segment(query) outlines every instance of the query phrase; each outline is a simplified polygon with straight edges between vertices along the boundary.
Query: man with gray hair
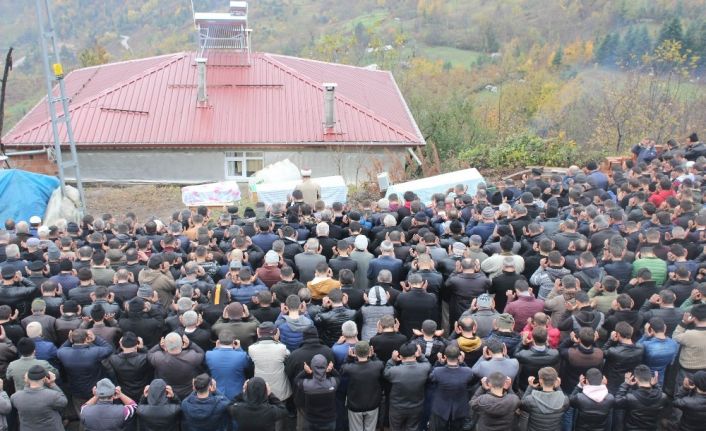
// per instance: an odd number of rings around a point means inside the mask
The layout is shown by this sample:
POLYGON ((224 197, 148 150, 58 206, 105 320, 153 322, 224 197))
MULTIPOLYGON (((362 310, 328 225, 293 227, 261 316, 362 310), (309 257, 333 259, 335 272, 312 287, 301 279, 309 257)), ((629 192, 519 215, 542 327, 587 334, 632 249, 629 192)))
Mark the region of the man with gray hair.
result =
POLYGON ((386 239, 380 246, 381 255, 377 258, 370 261, 368 268, 367 278, 371 284, 375 282, 380 271, 384 269, 390 271, 392 278, 391 284, 395 285, 399 285, 403 264, 402 260, 396 258, 394 254, 394 246, 392 242, 386 239))
POLYGON ((318 240, 322 250, 321 253, 325 257, 327 261, 333 257, 334 251, 333 251, 336 246, 336 240, 330 236, 330 225, 326 222, 322 221, 316 225, 315 229, 316 239, 318 240))
POLYGON ((181 325, 175 332, 190 339, 191 342, 196 344, 205 351, 210 350, 213 346, 211 339, 211 331, 200 326, 203 322, 202 318, 196 311, 190 310, 182 314, 179 319, 181 325))
POLYGON ((150 349, 147 356, 148 360, 155 370, 155 378, 161 378, 173 388, 175 394, 184 399, 192 392, 192 379, 201 372, 204 355, 204 351, 186 336, 182 336, 175 332, 173 332, 162 338, 159 344, 150 349))
POLYGON ((24 276, 28 276, 27 262, 20 259, 20 255, 21 257, 19 246, 15 244, 10 244, 5 247, 6 260, 1 265, 2 268, 11 267, 15 272, 18 271, 24 276))
POLYGON ((326 258, 321 254, 322 250, 319 241, 315 238, 309 238, 304 245, 304 253, 297 254, 294 259, 299 275, 299 281, 305 284, 314 279, 317 265, 322 262, 326 264, 326 258))

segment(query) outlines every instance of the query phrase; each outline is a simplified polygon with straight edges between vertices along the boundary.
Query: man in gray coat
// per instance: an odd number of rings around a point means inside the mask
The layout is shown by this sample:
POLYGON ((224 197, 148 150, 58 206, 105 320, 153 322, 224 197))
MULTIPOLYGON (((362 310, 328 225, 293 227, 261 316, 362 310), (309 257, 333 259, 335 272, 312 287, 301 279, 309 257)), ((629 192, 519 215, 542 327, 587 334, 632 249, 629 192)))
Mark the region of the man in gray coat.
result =
POLYGON ((64 431, 62 422, 61 413, 67 405, 67 398, 55 382, 56 376, 51 372, 47 372, 42 366, 34 365, 27 373, 27 386, 11 396, 12 405, 18 410, 20 429, 24 431, 64 431))
POLYGON ((294 258, 295 264, 298 270, 299 276, 299 281, 305 284, 314 279, 317 265, 321 262, 326 263, 326 258, 321 254, 322 248, 316 238, 309 238, 304 246, 304 253, 297 254, 294 258))
POLYGON ((369 264, 372 259, 374 259, 374 255, 367 251, 369 241, 368 238, 363 235, 357 235, 354 241, 355 250, 350 255, 351 259, 355 261, 357 266, 354 279, 354 285, 357 289, 368 290, 368 280, 367 276, 369 264))
POLYGON ((391 383, 389 416, 391 430, 414 431, 418 428, 423 408, 426 384, 431 366, 427 360, 421 353, 421 347, 410 342, 401 346, 399 352, 393 351, 391 359, 387 362, 384 372, 384 377, 391 383))

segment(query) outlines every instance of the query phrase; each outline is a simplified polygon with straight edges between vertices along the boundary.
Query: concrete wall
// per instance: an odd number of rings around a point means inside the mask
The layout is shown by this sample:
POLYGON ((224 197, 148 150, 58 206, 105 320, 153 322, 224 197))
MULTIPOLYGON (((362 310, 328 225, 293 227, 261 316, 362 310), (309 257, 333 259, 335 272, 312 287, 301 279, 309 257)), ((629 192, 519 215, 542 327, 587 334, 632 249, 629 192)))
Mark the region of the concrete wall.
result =
MULTIPOLYGON (((84 181, 93 180, 126 181, 145 181, 183 183, 212 182, 225 180, 225 150, 190 151, 186 150, 164 150, 86 151, 78 151, 81 173, 84 181)), ((263 150, 265 166, 287 158, 299 167, 308 167, 312 169, 314 177, 342 175, 348 184, 354 184, 368 179, 368 171, 374 171, 374 161, 379 160, 387 170, 397 165, 404 166, 405 149, 398 147, 383 149, 375 149, 360 147, 350 147, 344 150, 316 149, 302 149, 298 151, 270 150, 263 150), (395 163, 395 159, 402 163, 395 163)), ((246 148, 236 150, 248 151, 246 148)), ((250 151, 261 151, 254 148, 250 151)))

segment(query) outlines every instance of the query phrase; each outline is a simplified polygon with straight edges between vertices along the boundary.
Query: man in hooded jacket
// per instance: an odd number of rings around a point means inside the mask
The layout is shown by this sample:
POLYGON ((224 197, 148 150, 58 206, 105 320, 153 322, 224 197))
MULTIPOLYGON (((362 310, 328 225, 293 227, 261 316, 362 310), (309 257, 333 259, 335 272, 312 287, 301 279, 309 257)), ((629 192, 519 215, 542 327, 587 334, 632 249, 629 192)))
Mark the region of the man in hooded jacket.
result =
POLYGON ((228 409, 231 416, 238 424, 238 431, 274 431, 276 423, 287 415, 287 410, 284 404, 271 392, 269 387, 263 379, 259 377, 254 377, 245 382, 244 391, 236 397, 235 402, 228 409))
POLYGON ((334 431, 336 424, 336 391, 340 381, 339 374, 334 368, 333 362, 326 360, 323 355, 317 355, 311 359, 311 365, 304 363, 304 369, 298 375, 296 379, 297 390, 301 395, 301 407, 304 413, 304 417, 309 431, 334 431))
POLYGON ((145 387, 144 392, 137 407, 136 413, 141 431, 160 431, 178 429, 181 409, 181 401, 178 396, 174 393, 171 387, 167 385, 165 381, 161 379, 154 379, 150 384, 145 387))

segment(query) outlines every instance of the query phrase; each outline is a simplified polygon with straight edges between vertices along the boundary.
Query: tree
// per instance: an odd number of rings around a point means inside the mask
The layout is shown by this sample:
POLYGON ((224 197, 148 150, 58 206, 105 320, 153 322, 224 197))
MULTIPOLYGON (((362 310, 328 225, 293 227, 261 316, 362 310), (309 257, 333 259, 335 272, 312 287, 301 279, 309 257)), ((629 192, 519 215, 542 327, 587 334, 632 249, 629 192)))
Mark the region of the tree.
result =
POLYGON ((618 58, 621 41, 619 33, 608 33, 603 39, 598 46, 596 53, 596 61, 600 64, 610 66, 615 66, 618 58))
POLYGON ((107 51, 103 46, 96 42, 92 47, 82 50, 79 54, 79 62, 82 67, 94 66, 104 64, 110 62, 110 57, 107 51))
POLYGON ((557 68, 562 65, 563 57, 563 50, 561 46, 560 45, 554 54, 552 60, 552 66, 556 68, 557 68))
POLYGON ((683 32, 682 28, 681 23, 678 17, 674 16, 674 17, 664 23, 660 31, 658 40, 657 45, 661 45, 664 41, 669 40, 684 42, 683 36, 683 32))

